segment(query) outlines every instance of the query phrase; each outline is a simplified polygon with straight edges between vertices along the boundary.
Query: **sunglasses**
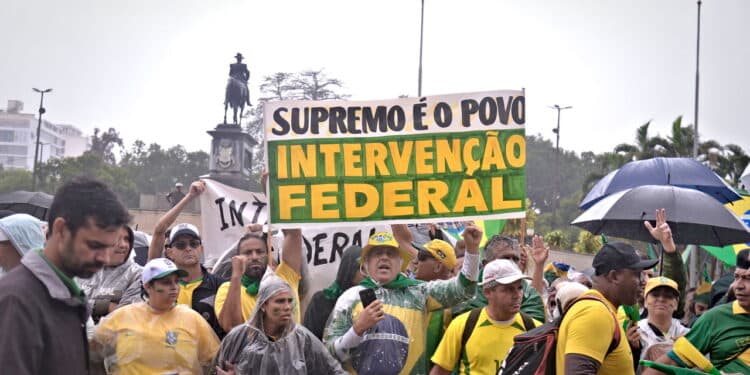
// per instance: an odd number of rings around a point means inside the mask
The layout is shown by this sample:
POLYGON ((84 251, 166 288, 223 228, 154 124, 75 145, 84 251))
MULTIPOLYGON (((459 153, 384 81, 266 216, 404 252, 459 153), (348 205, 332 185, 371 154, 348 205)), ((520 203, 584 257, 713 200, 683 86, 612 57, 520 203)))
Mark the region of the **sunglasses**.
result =
POLYGON ((188 246, 191 248, 196 249, 201 245, 201 241, 197 240, 192 240, 188 241, 178 241, 172 244, 171 247, 173 247, 179 250, 184 250, 188 248, 188 246))

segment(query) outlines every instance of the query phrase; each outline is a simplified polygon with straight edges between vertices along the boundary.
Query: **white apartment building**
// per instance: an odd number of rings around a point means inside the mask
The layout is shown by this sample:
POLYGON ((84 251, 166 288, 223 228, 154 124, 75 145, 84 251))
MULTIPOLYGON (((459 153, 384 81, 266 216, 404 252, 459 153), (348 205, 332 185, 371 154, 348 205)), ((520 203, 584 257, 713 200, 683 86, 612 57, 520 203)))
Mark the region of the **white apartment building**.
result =
MULTIPOLYGON (((6 111, 0 110, 0 165, 7 169, 20 169, 33 170, 36 138, 36 132, 38 120, 33 113, 23 113, 23 102, 9 99, 6 111)), ((45 162, 52 158, 74 157, 79 156, 91 147, 89 137, 84 137, 80 130, 71 125, 57 125, 43 119, 40 134, 40 161, 45 162)))

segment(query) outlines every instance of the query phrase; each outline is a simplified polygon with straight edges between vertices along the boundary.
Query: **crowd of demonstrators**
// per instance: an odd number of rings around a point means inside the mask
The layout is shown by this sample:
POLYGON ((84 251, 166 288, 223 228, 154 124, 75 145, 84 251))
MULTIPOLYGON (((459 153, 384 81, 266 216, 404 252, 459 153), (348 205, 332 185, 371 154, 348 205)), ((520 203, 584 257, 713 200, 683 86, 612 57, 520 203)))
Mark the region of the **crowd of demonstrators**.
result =
POLYGON ((431 360, 435 364, 432 368, 430 375, 449 374, 457 367, 460 374, 495 374, 499 371, 501 363, 513 344, 513 337, 543 324, 520 311, 523 294, 523 281, 532 279, 522 273, 515 263, 506 259, 497 259, 484 266, 482 280, 479 284, 488 303, 486 307, 476 308, 453 319, 431 360))
POLYGON ((392 232, 374 233, 363 248, 354 245, 343 252, 334 283, 314 294, 302 320, 299 302, 303 275, 303 241, 300 229, 284 230, 274 237, 281 256, 278 265, 270 259, 269 240, 261 225, 251 226, 225 254, 224 279, 204 264, 204 241, 195 225, 175 222, 182 211, 206 190, 203 181, 192 182, 186 194, 172 196, 172 206, 156 224, 146 252, 135 257, 134 245, 145 240, 129 228, 130 215, 111 190, 99 181, 78 177, 60 187, 53 200, 47 224, 27 215, 16 214, 0 219, 0 266, 9 273, 0 276, 0 371, 16 374, 97 373, 124 374, 158 373, 273 374, 395 374, 498 373, 515 337, 548 322, 558 325, 554 367, 558 374, 635 373, 639 359, 656 359, 661 363, 750 374, 750 249, 739 252, 734 273, 686 292, 686 272, 663 210, 656 211, 656 225, 643 224, 661 246, 662 273, 655 277, 656 259, 640 256, 631 245, 619 242, 605 243, 594 258, 590 275, 561 263, 546 264, 549 252, 541 237, 536 235, 527 248, 511 237, 492 233, 479 257, 481 229, 468 223, 461 238, 452 246, 435 224, 427 225, 429 235, 415 241, 407 225, 391 225, 392 232), (142 268, 135 259, 147 260, 142 268))
POLYGON ((21 264, 13 269, 0 280, 0 368, 5 374, 88 374, 88 341, 84 326, 88 316, 85 296, 72 277, 88 278, 92 276, 108 263, 108 248, 115 247, 120 236, 120 229, 130 221, 130 215, 113 191, 103 183, 78 176, 60 187, 54 197, 48 212, 49 221, 44 247, 29 251, 21 260, 21 264))
POLYGON ((337 301, 324 334, 324 342, 337 359, 359 374, 395 374, 399 373, 426 374, 428 370, 428 363, 425 357, 426 323, 426 312, 454 305, 471 297, 475 289, 479 270, 479 246, 482 236, 481 228, 469 224, 464 231, 464 239, 466 243, 466 252, 461 273, 452 279, 427 282, 409 279, 402 274, 411 256, 410 252, 400 247, 393 234, 386 232, 376 233, 370 237, 362 253, 363 267, 366 278, 358 285, 344 292, 337 301), (376 299, 364 307, 360 295, 366 289, 373 289, 376 299))
POLYGON ((219 340, 213 330, 203 317, 186 305, 176 303, 180 291, 178 277, 187 277, 187 272, 178 268, 173 262, 165 258, 157 258, 148 262, 144 268, 141 279, 143 295, 146 301, 129 305, 118 309, 103 319, 96 327, 92 346, 101 353, 108 373, 115 374, 153 374, 162 373, 197 374, 207 372, 219 348, 219 340))
POLYGON ((293 318, 293 310, 296 305, 296 293, 284 280, 270 273, 260 285, 254 310, 249 321, 233 328, 222 342, 216 361, 216 374, 260 374, 273 375, 316 374, 347 374, 315 335, 303 326, 296 324, 293 318))

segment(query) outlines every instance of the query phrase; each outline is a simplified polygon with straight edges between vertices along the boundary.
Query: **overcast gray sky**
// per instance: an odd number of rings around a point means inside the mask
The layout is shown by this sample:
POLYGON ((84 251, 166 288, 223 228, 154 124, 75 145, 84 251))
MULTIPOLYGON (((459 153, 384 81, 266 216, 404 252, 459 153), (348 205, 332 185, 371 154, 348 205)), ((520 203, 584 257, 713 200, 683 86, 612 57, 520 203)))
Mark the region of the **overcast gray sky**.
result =
MULTIPOLYGON (((229 65, 238 51, 244 54, 251 71, 251 95, 256 100, 261 78, 274 72, 324 68, 328 75, 342 80, 354 100, 388 99, 417 93, 420 0, 220 1, 167 0, 89 1, 4 0, 0 6, 0 23, 3 57, 0 61, 0 108, 9 99, 24 100, 26 112, 35 112, 39 97, 30 88, 55 88, 45 99, 49 121, 73 124, 90 134, 94 127, 117 127, 128 146, 136 139, 168 145, 182 144, 189 150, 208 149, 211 141, 205 131, 215 126, 223 117, 223 92, 229 65)), ((608 151, 620 142, 633 142, 636 127, 651 119, 653 132, 665 135, 676 116, 684 115, 684 124, 693 124, 696 22, 697 9, 695 0, 461 0, 425 0, 423 95, 526 88, 528 133, 552 138, 556 117, 549 104, 573 105, 562 116, 561 147, 578 151, 608 151)), ((750 98, 750 42, 750 0, 704 0, 702 9, 701 76, 699 128, 702 139, 713 138, 722 143, 736 143, 750 152, 750 137, 745 118, 750 98)))

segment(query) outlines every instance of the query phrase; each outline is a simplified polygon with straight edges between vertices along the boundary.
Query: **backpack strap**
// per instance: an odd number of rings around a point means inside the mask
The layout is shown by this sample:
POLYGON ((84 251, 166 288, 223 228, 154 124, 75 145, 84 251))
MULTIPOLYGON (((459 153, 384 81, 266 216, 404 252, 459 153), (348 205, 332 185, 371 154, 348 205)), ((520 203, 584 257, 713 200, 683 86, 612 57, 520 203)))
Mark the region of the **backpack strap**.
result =
MULTIPOLYGON (((609 354, 615 350, 620 343, 621 339, 621 335, 619 327, 619 322, 615 314, 609 307, 604 300, 599 297, 595 295, 584 295, 580 296, 570 303, 567 308, 563 313, 563 315, 569 311, 572 306, 576 303, 583 300, 595 300, 601 302, 607 309, 610 313, 615 323, 615 328, 613 334, 613 338, 611 343, 607 351, 605 356, 609 355, 609 354)), ((559 320, 562 322, 562 319, 559 320)))
POLYGON ((525 331, 527 332, 535 328, 535 325, 533 319, 528 315, 524 313, 519 311, 520 314, 522 319, 525 331))
POLYGON ((478 321, 481 312, 483 308, 479 307, 471 310, 465 324, 461 339, 461 349, 459 358, 463 358, 465 353, 465 346, 468 340, 472 334, 478 321))

